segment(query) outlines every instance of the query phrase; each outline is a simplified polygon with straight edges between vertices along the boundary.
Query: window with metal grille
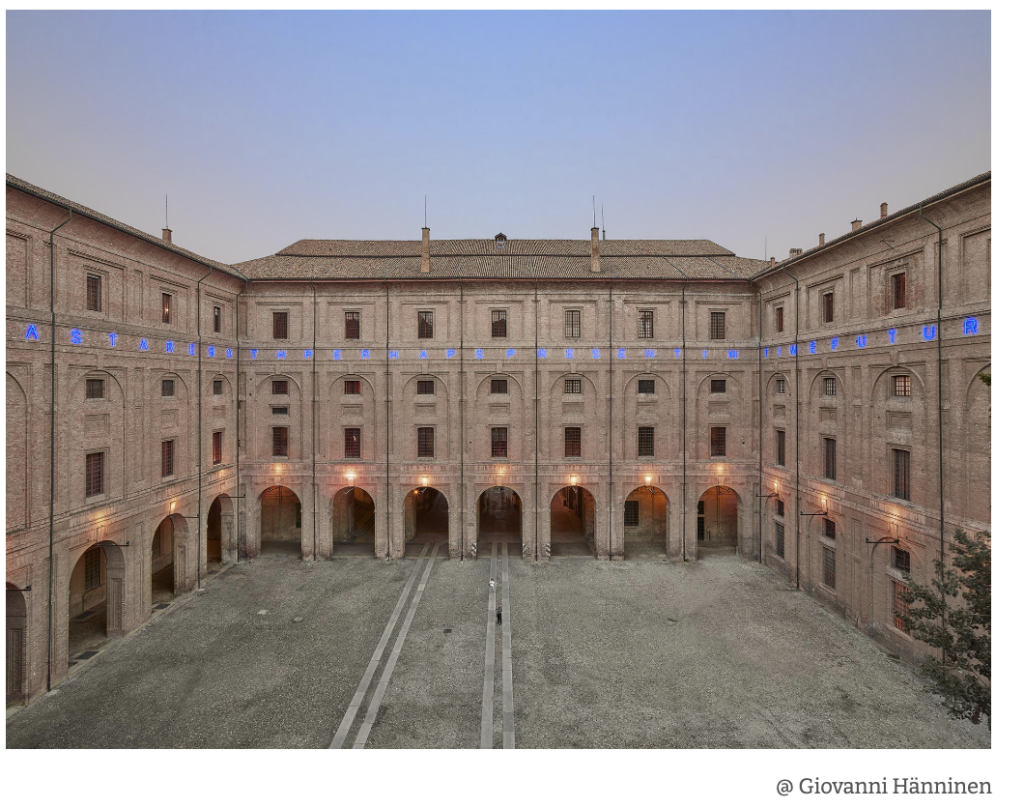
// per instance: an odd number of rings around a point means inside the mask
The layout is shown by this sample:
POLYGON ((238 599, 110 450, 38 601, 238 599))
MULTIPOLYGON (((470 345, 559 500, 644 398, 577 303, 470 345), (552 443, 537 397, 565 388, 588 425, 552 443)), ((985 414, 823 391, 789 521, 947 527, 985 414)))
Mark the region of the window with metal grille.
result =
POLYGON ((218 306, 213 306, 213 319, 214 331, 217 333, 221 332, 221 308, 218 306))
POLYGON ((628 500, 625 502, 624 515, 624 527, 635 527, 639 526, 639 501, 633 500, 628 500))
POLYGON ((638 338, 643 339, 654 339, 654 310, 640 310, 638 321, 638 338))
POLYGON ((359 428, 346 428, 344 433, 345 445, 345 458, 361 458, 361 432, 359 428))
POLYGON ((287 416, 289 413, 289 406, 277 406, 272 408, 272 415, 279 416, 287 416))
POLYGON ((174 440, 162 441, 161 462, 161 473, 163 477, 173 476, 174 472, 174 440))
POLYGON ((565 338, 579 338, 581 335, 581 310, 566 310, 564 314, 565 320, 565 338))
POLYGON ((836 583, 836 571, 835 552, 833 548, 822 546, 822 581, 825 586, 831 589, 835 589, 836 583))
POLYGON ((907 450, 893 449, 893 495, 897 498, 910 501, 910 452, 907 450))
POLYGON ((786 442, 785 443, 786 434, 784 430, 776 430, 776 465, 785 466, 786 442))
POLYGON ((564 390, 565 394, 582 394, 582 379, 576 378, 571 378, 569 379, 565 379, 565 383, 564 390))
POLYGON ((278 427, 272 427, 272 455, 278 457, 283 457, 287 458, 288 454, 288 427, 278 427))
POLYGON ((891 276, 891 297, 893 309, 906 308, 906 273, 898 273, 891 276))
POLYGON ((909 574, 911 570, 911 557, 908 551, 895 545, 892 550, 892 566, 899 571, 909 574))
POLYGON ((775 554, 783 558, 785 555, 785 525, 776 521, 775 526, 775 554))
POLYGON ((491 310, 492 319, 491 324, 492 338, 503 338, 507 336, 507 310, 491 310))
POLYGON ((361 394, 361 380, 345 380, 344 385, 344 395, 357 395, 361 394))
POLYGON ((418 337, 422 339, 434 338, 434 317, 432 311, 418 311, 418 337))
POLYGON ((302 524, 301 517, 302 510, 301 509, 301 502, 296 502, 295 507, 295 528, 301 528, 302 524))
POLYGON ((786 390, 786 386, 785 379, 780 378, 776 380, 776 390, 777 394, 785 394, 786 390))
POLYGON ((215 465, 222 463, 222 454, 223 432, 217 431, 212 434, 212 463, 215 465))
POLYGON ((836 396, 836 377, 823 377, 823 395, 828 396, 836 396))
POLYGON ((222 395, 223 391, 223 380, 215 379, 213 382, 213 395, 217 396, 222 395))
POLYGON ((85 497, 91 497, 104 493, 104 452, 97 453, 91 453, 86 455, 86 468, 85 497))
POLYGON ((359 339, 360 335, 360 312, 356 311, 345 311, 345 339, 359 339))
POLYGON ((823 518, 823 532, 826 537, 830 539, 836 539, 836 524, 833 519, 823 518))
POLYGON ((896 628, 902 631, 906 631, 905 619, 909 612, 909 604, 904 600, 904 596, 908 596, 910 592, 909 586, 899 581, 892 581, 893 615, 893 623, 896 628))
POLYGON ((725 340, 725 312, 710 312, 709 335, 709 339, 714 340, 725 340))
POLYGON ((654 457, 654 427, 646 426, 638 428, 638 457, 654 457))
POLYGON ((288 339, 289 314, 285 311, 272 313, 272 323, 273 339, 288 339))
POLYGON ((175 381, 172 379, 163 379, 161 382, 161 393, 163 397, 173 397, 175 393, 175 381))
POLYGON ((101 286, 102 280, 100 276, 91 274, 87 275, 86 306, 87 310, 97 312, 101 311, 101 286))
POLYGON ((638 393, 643 394, 651 394, 655 393, 655 379, 640 379, 638 382, 638 393))
POLYGON ((821 301, 821 309, 822 323, 831 323, 834 319, 834 294, 831 292, 826 292, 822 294, 821 301))
POLYGON ((726 392, 726 379, 712 379, 710 382, 710 392, 713 394, 722 393, 726 392))
POLYGON ((581 427, 566 427, 564 434, 564 457, 581 457, 581 427))
POLYGON ((86 379, 86 399, 104 399, 104 379, 86 379))
POLYGON ((491 393, 494 394, 503 395, 508 393, 508 379, 491 379, 490 388, 491 393))
POLYGON ((837 443, 835 439, 831 438, 823 438, 823 475, 826 479, 837 480, 837 443))
POLYGON ((104 551, 99 547, 93 547, 86 551, 84 555, 84 588, 86 592, 97 588, 101 585, 101 556, 104 551))
POLYGON ((271 381, 272 387, 272 395, 288 395, 289 389, 289 380, 285 379, 276 379, 271 381))
POLYGON ((784 311, 783 307, 775 307, 775 323, 777 332, 782 332, 784 329, 784 311))
POLYGON ((507 427, 495 427, 491 429, 491 457, 508 457, 508 452, 507 427))
POLYGON ((784 517, 785 513, 785 509, 784 500, 776 498, 776 516, 784 517))
POLYGON ((435 391, 434 388, 434 379, 421 379, 417 381, 417 395, 433 395, 435 391))
POLYGON ((165 324, 171 324, 172 302, 172 295, 167 293, 162 293, 162 322, 165 324))
POLYGON ((711 427, 710 432, 711 456, 716 457, 720 456, 722 457, 726 456, 726 427, 711 427))
POLYGON ((434 457, 434 427, 417 427, 417 456, 423 458, 434 457))
POLYGON ((911 394, 911 379, 909 375, 894 375, 892 378, 892 395, 896 397, 909 397, 911 394))

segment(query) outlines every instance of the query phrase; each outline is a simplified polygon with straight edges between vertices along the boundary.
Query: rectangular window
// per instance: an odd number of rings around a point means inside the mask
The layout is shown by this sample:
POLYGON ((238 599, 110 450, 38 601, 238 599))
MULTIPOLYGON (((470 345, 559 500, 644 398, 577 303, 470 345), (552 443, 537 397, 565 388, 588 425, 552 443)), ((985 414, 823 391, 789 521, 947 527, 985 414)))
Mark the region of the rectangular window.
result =
POLYGON ((833 519, 823 518, 823 532, 826 537, 834 540, 836 537, 836 524, 833 519))
POLYGON ((417 427, 417 456, 421 458, 429 458, 434 457, 434 427, 417 427))
POLYGON ((710 431, 711 457, 722 457, 726 456, 726 427, 711 427, 710 431))
POLYGON ((213 394, 216 396, 222 395, 223 389, 223 380, 217 379, 213 381, 213 394))
POLYGON ((709 339, 714 340, 725 340, 725 312, 710 312, 710 319, 709 339))
POLYGON ((896 375, 892 377, 893 382, 892 387, 892 395, 896 397, 909 397, 911 394, 911 380, 909 375, 896 375))
POLYGON ((360 339, 360 312, 356 311, 345 311, 345 339, 360 339))
POLYGON ((161 464, 161 471, 162 477, 166 477, 173 476, 174 472, 174 440, 162 441, 161 464))
POLYGON ((580 338, 581 334, 581 310, 565 310, 565 338, 580 338))
POLYGON ((86 481, 85 485, 86 489, 85 494, 87 498, 104 493, 104 452, 86 454, 86 481))
POLYGON ((86 379, 86 399, 104 399, 104 379, 86 379))
POLYGON ((571 378, 569 379, 565 379, 565 385, 564 390, 565 394, 582 394, 582 379, 576 378, 571 378))
POLYGON ((785 466, 786 462, 786 451, 786 434, 784 430, 776 430, 776 465, 785 466))
POLYGON ((624 517, 624 527, 635 527, 639 526, 639 501, 633 500, 628 500, 625 502, 624 517))
POLYGON ((221 332, 221 308, 218 306, 213 306, 213 318, 214 332, 219 333, 221 332))
POLYGON ((638 393, 643 394, 651 394, 655 393, 655 379, 640 379, 638 382, 638 393))
POLYGON ((422 379, 417 381, 417 395, 434 395, 434 379, 422 379))
POLYGON ((784 329, 784 311, 783 307, 775 307, 775 323, 777 332, 782 332, 784 329))
POLYGON ((775 553, 780 557, 785 557, 785 525, 779 522, 775 522, 775 553))
POLYGON ((910 452, 907 450, 893 449, 893 495, 897 498, 910 501, 910 452))
POLYGON ((432 311, 418 311, 418 338, 423 339, 431 339, 434 335, 434 317, 432 311))
POLYGON ((289 406, 277 406, 272 408, 272 415, 279 416, 287 416, 289 412, 289 406))
POLYGON ((710 392, 713 394, 726 393, 726 379, 712 379, 710 383, 710 392))
POLYGON ((568 458, 573 457, 581 457, 581 427, 565 427, 564 438, 564 456, 568 458))
POLYGON ((654 427, 647 426, 638 428, 638 457, 654 457, 654 435, 655 431, 654 427))
POLYGON ((87 310, 97 312, 101 311, 101 277, 97 275, 87 274, 86 305, 87 310))
POLYGON ((491 457, 508 457, 507 444, 507 427, 495 427, 491 429, 491 457))
POLYGON ((909 587, 905 584, 899 581, 892 581, 893 613, 893 623, 896 628, 902 631, 906 631, 906 626, 904 620, 909 611, 909 604, 902 598, 906 595, 909 595, 909 587))
POLYGON ((288 457, 288 427, 272 427, 272 455, 276 457, 288 457))
POLYGON ((786 386, 785 379, 780 378, 776 380, 776 388, 777 394, 785 394, 786 390, 786 386))
POLYGON ((783 517, 785 516, 785 506, 783 500, 776 498, 776 515, 783 517))
POLYGON ((357 395, 361 394, 361 380, 345 380, 344 385, 344 395, 357 395))
POLYGON ((506 310, 492 310, 491 313, 492 316, 491 325, 492 338, 503 338, 507 337, 507 314, 506 310))
POLYGON ((906 273, 898 273, 891 276, 891 296, 893 309, 900 309, 906 307, 906 273))
POLYGON ((296 502, 295 507, 295 528, 302 528, 301 515, 301 502, 296 502))
POLYGON ((832 323, 834 320, 834 296, 833 292, 826 292, 822 294, 821 303, 821 307, 822 323, 832 323))
POLYGON ((101 583, 101 557, 104 551, 98 547, 93 547, 86 551, 84 555, 84 590, 89 591, 98 588, 101 583))
POLYGON ((167 293, 162 293, 162 322, 165 324, 171 324, 171 317, 172 295, 167 293))
POLYGON ((273 339, 279 339, 283 340, 288 339, 288 335, 289 317, 288 312, 272 312, 272 319, 273 339))
POLYGON ((654 310, 640 310, 638 322, 638 338, 643 339, 654 339, 654 310))
POLYGON ((224 432, 219 431, 212 433, 212 464, 217 465, 222 463, 222 455, 223 433, 224 432))
POLYGON ((823 377, 823 394, 826 396, 836 396, 836 377, 823 377))
POLYGON ((161 392, 163 397, 173 397, 175 390, 175 383, 173 379, 163 379, 161 382, 161 392))
POLYGON ((899 571, 909 574, 911 570, 911 557, 908 551, 897 546, 892 549, 892 566, 899 571))
POLYGON ((837 480, 837 443, 835 439, 831 438, 823 438, 823 475, 826 479, 837 480))
POLYGON ((361 458, 361 432, 359 428, 346 428, 344 433, 345 445, 345 458, 361 458))
POLYGON ((278 379, 279 380, 272 380, 272 390, 271 388, 272 395, 288 395, 289 389, 289 384, 287 379, 282 380, 278 379))
POLYGON ((491 394, 504 395, 508 393, 508 379, 500 378, 502 379, 491 379, 490 389, 491 394))
POLYGON ((835 552, 833 548, 822 546, 822 579, 824 586, 834 590, 836 586, 836 575, 835 552))

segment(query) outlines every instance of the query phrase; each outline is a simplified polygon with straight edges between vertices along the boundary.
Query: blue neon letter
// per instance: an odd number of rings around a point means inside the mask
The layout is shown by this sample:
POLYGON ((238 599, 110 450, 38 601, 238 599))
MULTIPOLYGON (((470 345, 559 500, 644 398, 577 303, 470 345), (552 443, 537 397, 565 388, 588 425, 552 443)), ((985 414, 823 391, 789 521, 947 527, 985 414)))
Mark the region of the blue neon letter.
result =
POLYGON ((71 329, 71 344, 83 344, 83 335, 81 329, 71 329))
POLYGON ((965 335, 976 335, 978 332, 978 320, 972 316, 964 320, 963 328, 965 335))
POLYGON ((927 325, 922 327, 922 336, 925 341, 930 341, 935 339, 936 335, 936 325, 927 325))

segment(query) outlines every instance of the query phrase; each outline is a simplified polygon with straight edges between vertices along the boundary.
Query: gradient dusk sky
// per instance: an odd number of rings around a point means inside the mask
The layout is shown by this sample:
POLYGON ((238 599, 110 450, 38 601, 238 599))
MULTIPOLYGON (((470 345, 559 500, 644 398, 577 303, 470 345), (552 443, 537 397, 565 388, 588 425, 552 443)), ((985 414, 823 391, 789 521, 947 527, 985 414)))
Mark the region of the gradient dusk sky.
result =
POLYGON ((851 219, 874 220, 883 201, 894 211, 991 168, 991 18, 989 12, 478 12, 275 13, 269 12, 7 12, 7 172, 156 235, 164 224, 164 193, 168 193, 174 242, 213 259, 231 263, 272 253, 301 238, 418 238, 427 194, 432 238, 589 238, 592 194, 605 205, 608 238, 710 238, 747 257, 779 256, 849 231, 851 219))

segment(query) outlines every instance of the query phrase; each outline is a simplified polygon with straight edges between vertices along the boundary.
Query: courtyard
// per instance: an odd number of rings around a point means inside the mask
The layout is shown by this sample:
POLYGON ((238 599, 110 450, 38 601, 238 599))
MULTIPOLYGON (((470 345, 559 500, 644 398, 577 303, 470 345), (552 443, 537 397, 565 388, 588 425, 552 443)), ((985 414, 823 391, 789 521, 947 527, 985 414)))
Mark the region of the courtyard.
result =
POLYGON ((97 657, 73 666, 70 680, 12 715, 6 724, 9 748, 67 747, 415 748, 419 747, 784 748, 988 748, 988 729, 950 720, 910 666, 886 654, 876 643, 768 570, 730 554, 709 554, 696 564, 671 563, 657 553, 624 562, 599 562, 581 555, 560 556, 545 564, 523 562, 519 545, 492 541, 475 561, 449 561, 445 544, 410 545, 405 560, 386 562, 355 554, 310 564, 283 553, 228 567, 210 578, 204 592, 178 598, 133 635, 101 645, 97 657))

